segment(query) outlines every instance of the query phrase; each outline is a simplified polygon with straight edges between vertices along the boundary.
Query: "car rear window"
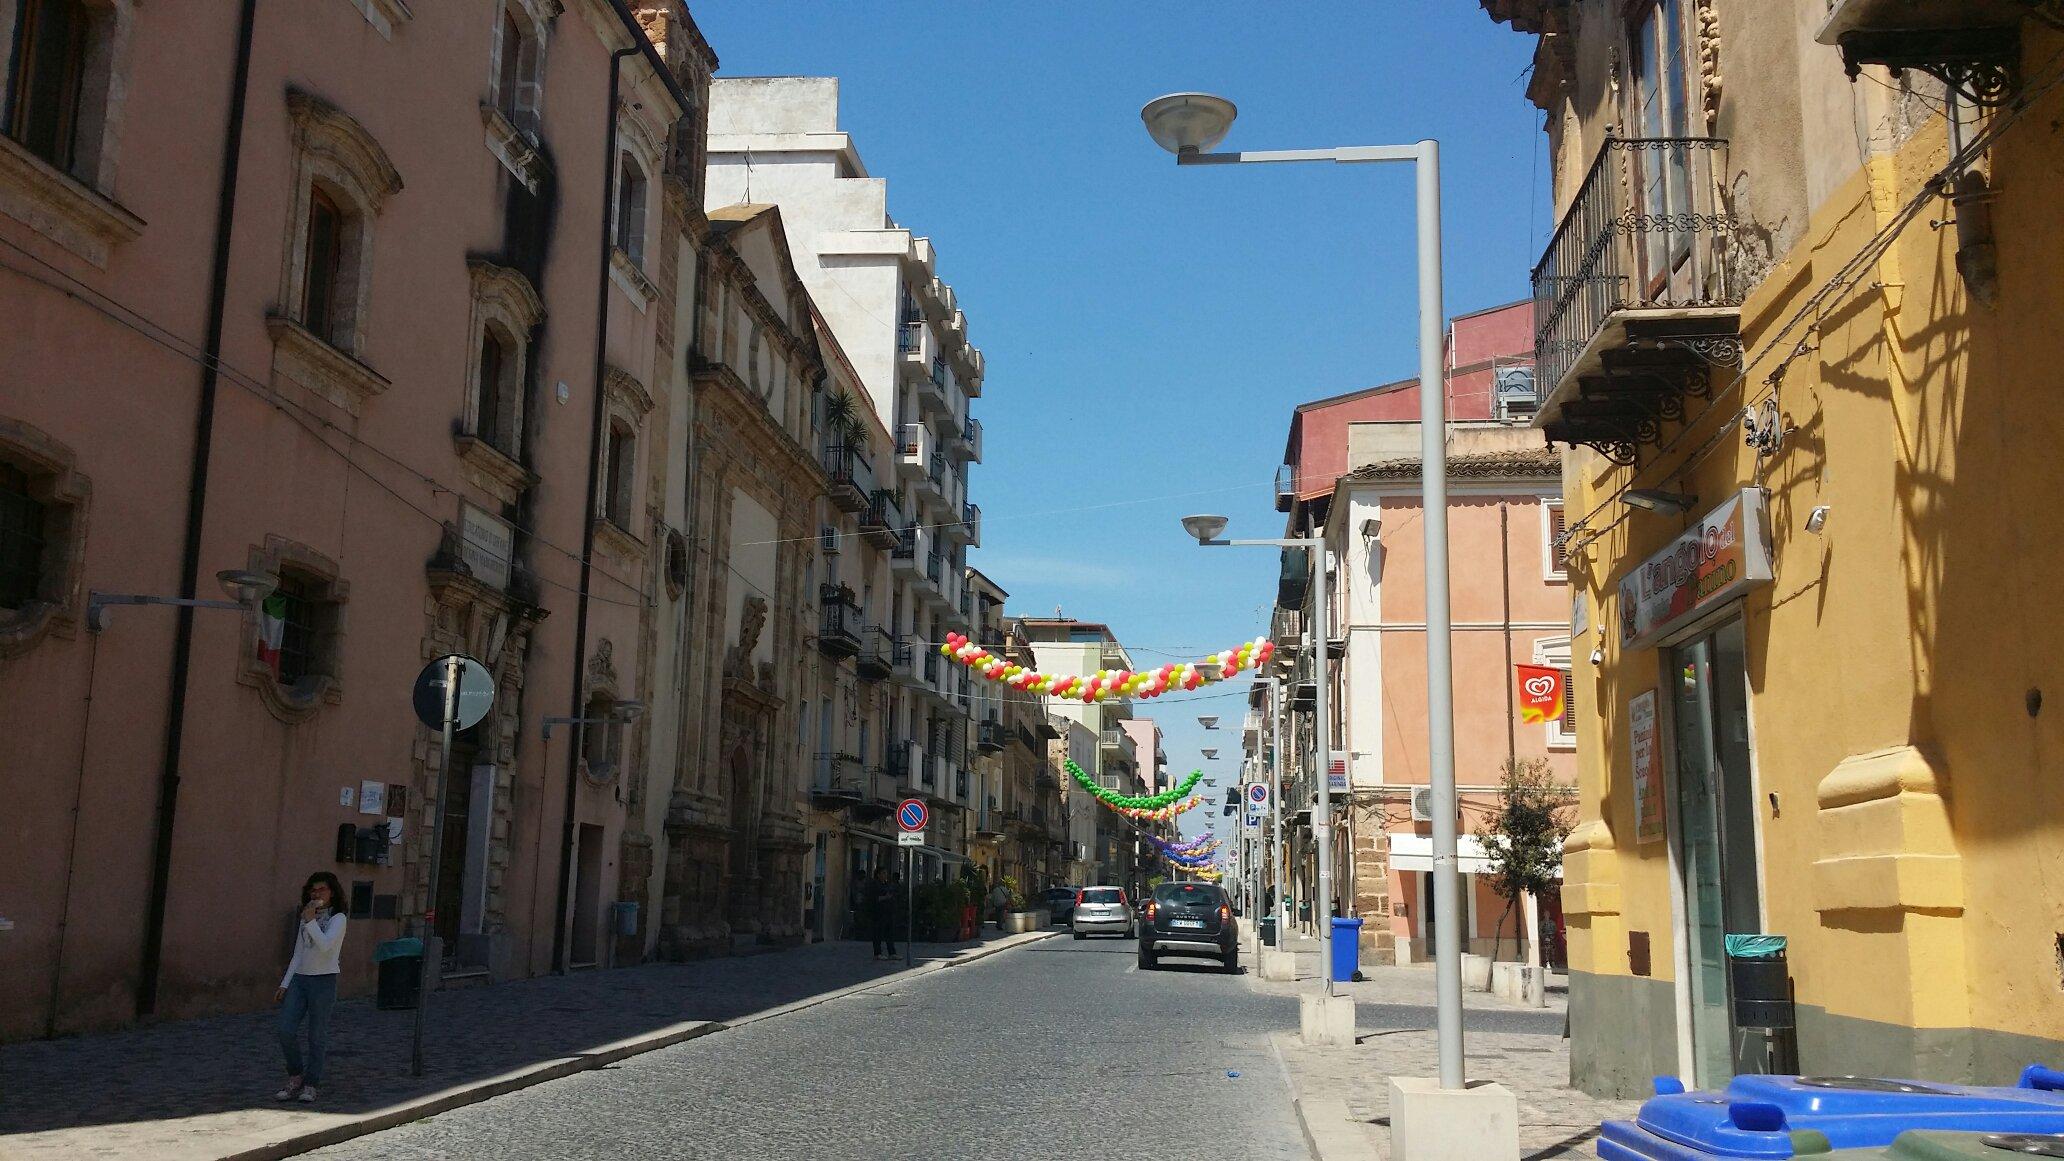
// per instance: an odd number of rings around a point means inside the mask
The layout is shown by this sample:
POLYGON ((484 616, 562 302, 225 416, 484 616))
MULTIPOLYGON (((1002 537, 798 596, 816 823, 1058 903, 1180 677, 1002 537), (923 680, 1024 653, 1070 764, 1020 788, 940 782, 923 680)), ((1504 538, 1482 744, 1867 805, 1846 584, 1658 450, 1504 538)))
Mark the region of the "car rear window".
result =
POLYGON ((1082 902, 1093 904, 1114 904, 1123 902, 1123 894, 1121 890, 1116 888, 1090 888, 1083 891, 1082 902))
POLYGON ((1220 901, 1218 888, 1206 884, 1190 883, 1163 883, 1155 889, 1155 897, 1158 902, 1171 905, 1190 906, 1217 906, 1220 901))

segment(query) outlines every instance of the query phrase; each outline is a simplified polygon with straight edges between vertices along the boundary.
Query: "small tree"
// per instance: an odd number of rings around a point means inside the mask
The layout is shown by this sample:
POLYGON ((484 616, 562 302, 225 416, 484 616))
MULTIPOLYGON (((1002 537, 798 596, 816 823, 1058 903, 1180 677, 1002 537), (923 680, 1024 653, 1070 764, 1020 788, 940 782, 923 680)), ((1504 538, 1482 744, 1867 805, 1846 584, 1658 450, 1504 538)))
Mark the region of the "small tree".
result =
POLYGON ((1498 959, 1504 923, 1526 893, 1540 896, 1555 886, 1561 864, 1561 843, 1570 831, 1570 789, 1556 781, 1546 758, 1507 759, 1503 768, 1497 809, 1479 825, 1475 833, 1485 850, 1491 870, 1493 891, 1507 902, 1495 936, 1492 960, 1498 959))

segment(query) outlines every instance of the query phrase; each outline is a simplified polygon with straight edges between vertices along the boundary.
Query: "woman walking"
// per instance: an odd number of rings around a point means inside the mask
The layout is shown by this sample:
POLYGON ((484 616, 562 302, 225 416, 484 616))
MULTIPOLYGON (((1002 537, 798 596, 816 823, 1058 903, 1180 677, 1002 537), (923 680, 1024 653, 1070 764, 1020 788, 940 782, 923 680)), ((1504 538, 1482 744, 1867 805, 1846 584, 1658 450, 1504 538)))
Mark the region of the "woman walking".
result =
POLYGON ((337 988, 341 948, 348 917, 338 909, 342 895, 340 882, 329 871, 310 874, 301 891, 301 907, 293 954, 275 998, 282 1006, 277 1031, 288 1075, 286 1085, 275 1094, 275 1099, 313 1103, 317 1098, 317 1087, 323 1080, 329 1023, 337 988), (308 1046, 305 1067, 300 1042, 300 1026, 305 1016, 308 1027, 308 1046))

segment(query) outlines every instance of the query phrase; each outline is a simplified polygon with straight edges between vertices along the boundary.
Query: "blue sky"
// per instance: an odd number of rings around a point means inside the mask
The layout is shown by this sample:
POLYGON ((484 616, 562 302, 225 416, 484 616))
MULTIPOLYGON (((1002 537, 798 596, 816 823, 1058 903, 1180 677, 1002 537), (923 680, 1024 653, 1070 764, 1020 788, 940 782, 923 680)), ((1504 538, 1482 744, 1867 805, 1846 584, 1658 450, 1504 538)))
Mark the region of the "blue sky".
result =
MULTIPOLYGON (((1288 148, 1442 140, 1448 315, 1522 298, 1548 224, 1540 117, 1523 98, 1531 40, 1492 23, 1472 0, 1385 0, 1375 3, 921 3, 890 0, 705 0, 692 8, 726 75, 838 75, 842 120, 901 223, 932 238, 989 369, 975 413, 985 424, 986 459, 971 475, 971 494, 984 510, 984 544, 970 559, 1011 593, 1009 611, 1108 621, 1142 664, 1199 656, 1265 631, 1276 561, 1267 550, 1200 550, 1178 527, 1181 514, 1212 510, 1232 516, 1232 535, 1280 536, 1271 487, 1295 404, 1409 375, 1416 368, 1411 169, 1302 165, 1180 169, 1146 137, 1136 110, 1166 91, 1205 90, 1234 99, 1241 114, 1223 148, 1288 148)), ((1240 697, 1181 702, 1170 696, 1139 707, 1163 723, 1173 769, 1205 765, 1224 789, 1237 771, 1240 697), (1194 717, 1218 712, 1222 729, 1208 737, 1194 717), (1203 744, 1222 746, 1216 763, 1197 755, 1203 744)))

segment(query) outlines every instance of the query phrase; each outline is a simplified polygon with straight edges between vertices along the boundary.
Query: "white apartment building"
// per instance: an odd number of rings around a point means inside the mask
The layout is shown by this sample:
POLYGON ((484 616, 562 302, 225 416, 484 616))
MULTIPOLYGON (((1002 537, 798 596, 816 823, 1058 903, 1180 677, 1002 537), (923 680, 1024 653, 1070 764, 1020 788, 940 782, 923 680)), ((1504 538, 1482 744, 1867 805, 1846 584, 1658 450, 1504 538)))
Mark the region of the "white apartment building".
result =
POLYGON ((973 600, 965 581, 967 551, 980 543, 980 512, 969 500, 968 469, 981 458, 982 433, 969 404, 981 395, 984 365, 950 287, 938 277, 931 242, 898 224, 888 213, 886 180, 868 174, 850 137, 838 128, 838 79, 827 77, 720 78, 711 86, 706 205, 773 204, 780 206, 798 272, 890 443, 871 465, 870 511, 891 515, 898 531, 886 585, 873 604, 886 607, 880 625, 891 638, 893 692, 879 700, 860 768, 879 767, 899 793, 925 797, 935 812, 919 862, 920 879, 945 874, 966 859, 971 787, 972 677, 936 652, 948 630, 971 631, 973 600))
MULTIPOLYGON (((1076 725, 1096 740, 1093 763, 1070 756, 1103 787, 1129 796, 1146 792, 1138 744, 1122 724, 1132 718, 1131 703, 1123 700, 1089 703, 1070 698, 1048 697, 1049 713, 1076 725)), ((1065 619, 1020 618, 1017 623, 1031 643, 1041 673, 1087 676, 1102 670, 1131 670, 1134 666, 1128 653, 1105 624, 1065 619)), ((1081 882, 1129 886, 1138 863, 1135 833, 1117 814, 1093 802, 1088 794, 1071 795, 1070 825, 1081 882)), ((1145 761, 1155 761, 1151 751, 1145 761)))

